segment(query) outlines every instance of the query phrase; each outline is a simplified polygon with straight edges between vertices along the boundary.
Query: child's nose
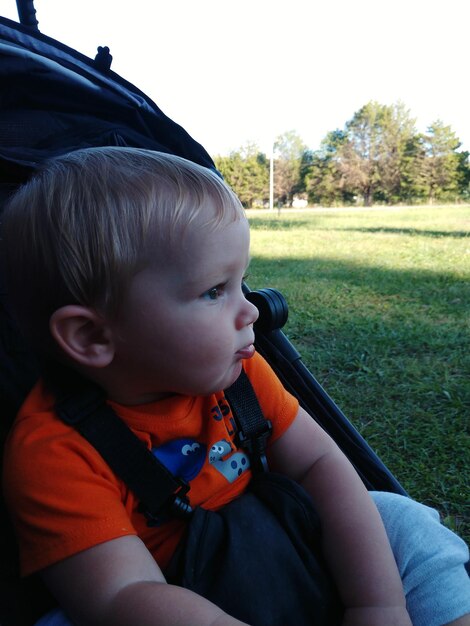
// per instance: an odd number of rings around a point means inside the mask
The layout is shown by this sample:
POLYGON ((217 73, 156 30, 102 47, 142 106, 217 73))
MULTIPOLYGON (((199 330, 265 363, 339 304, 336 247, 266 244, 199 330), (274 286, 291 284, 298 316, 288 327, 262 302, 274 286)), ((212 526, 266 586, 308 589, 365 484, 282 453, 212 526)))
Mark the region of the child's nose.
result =
POLYGON ((249 302, 243 295, 242 305, 238 317, 238 324, 240 328, 253 324, 257 320, 259 316, 259 312, 256 306, 249 302))

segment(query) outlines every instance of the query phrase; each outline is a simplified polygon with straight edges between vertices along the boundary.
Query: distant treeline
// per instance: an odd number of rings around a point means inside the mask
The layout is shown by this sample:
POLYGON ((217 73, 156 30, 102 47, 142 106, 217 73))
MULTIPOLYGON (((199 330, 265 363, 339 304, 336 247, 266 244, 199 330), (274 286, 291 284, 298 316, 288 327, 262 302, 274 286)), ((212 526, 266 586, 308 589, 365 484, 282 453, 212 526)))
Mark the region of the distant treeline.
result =
MULTIPOLYGON (((310 150, 295 131, 289 131, 278 137, 274 145, 273 172, 273 194, 275 206, 292 206, 305 204, 326 206, 360 204, 367 206, 373 204, 422 203, 470 201, 470 164, 468 151, 459 151, 460 142, 451 128, 439 119, 429 126, 426 133, 418 133, 408 110, 400 103, 389 106, 370 101, 353 115, 352 119, 345 124, 344 130, 335 130, 328 133, 317 151, 310 150)), ((256 145, 249 144, 227 156, 215 157, 216 166, 247 208, 268 206, 270 197, 270 157, 260 151, 256 145)))

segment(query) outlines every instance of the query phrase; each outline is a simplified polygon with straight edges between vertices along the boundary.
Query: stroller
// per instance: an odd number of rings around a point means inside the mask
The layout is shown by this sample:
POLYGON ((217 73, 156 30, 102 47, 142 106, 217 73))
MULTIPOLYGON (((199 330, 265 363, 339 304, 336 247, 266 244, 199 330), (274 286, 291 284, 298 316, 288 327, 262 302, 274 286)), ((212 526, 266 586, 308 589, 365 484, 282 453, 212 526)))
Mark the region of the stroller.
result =
MULTIPOLYGON (((110 70, 111 58, 108 48, 100 48, 93 60, 38 32, 33 0, 17 0, 20 24, 0 17, 0 66, 1 84, 0 117, 0 212, 4 202, 19 185, 28 179, 45 159, 80 148, 94 146, 132 146, 173 153, 214 170, 215 166, 209 154, 184 129, 169 118, 144 93, 110 70)), ((287 320, 287 304, 279 292, 271 288, 252 291, 245 285, 246 296, 261 310, 255 329, 257 350, 266 358, 287 389, 297 397, 302 405, 336 441, 355 467, 367 488, 405 494, 404 489, 335 404, 303 363, 299 354, 281 329, 287 320)), ((9 427, 23 400, 37 378, 39 369, 34 357, 23 344, 8 309, 8 294, 1 287, 0 314, 1 331, 0 352, 0 390, 3 413, 0 425, 1 449, 9 427)), ((19 582, 15 542, 2 501, 0 515, 2 525, 0 579, 0 625, 5 626, 27 626, 33 623, 48 605, 47 593, 33 581, 19 582)))

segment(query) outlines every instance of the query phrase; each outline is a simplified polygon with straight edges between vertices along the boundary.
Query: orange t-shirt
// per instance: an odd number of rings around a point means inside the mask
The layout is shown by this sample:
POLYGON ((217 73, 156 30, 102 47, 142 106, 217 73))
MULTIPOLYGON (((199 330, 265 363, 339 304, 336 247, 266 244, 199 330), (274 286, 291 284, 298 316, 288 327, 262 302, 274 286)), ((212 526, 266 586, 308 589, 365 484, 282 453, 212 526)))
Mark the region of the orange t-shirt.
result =
MULTIPOLYGON (((146 517, 138 511, 138 501, 123 482, 115 475, 97 451, 76 431, 62 422, 54 413, 54 398, 40 381, 30 393, 14 423, 6 447, 4 461, 4 485, 5 495, 19 539, 22 575, 28 575, 90 547, 125 535, 139 535, 161 568, 165 568, 184 531, 184 521, 173 520, 156 527, 148 527, 146 517)), ((110 403, 117 413, 133 431, 175 475, 182 476, 190 485, 189 497, 192 506, 201 505, 209 509, 218 509, 245 490, 250 479, 249 460, 244 451, 236 447, 234 421, 224 396, 221 392, 205 397, 174 396, 151 404, 131 407, 110 403)), ((283 387, 267 363, 257 354, 243 364, 253 385, 265 417, 274 423, 270 444, 281 436, 293 421, 298 411, 298 402, 283 387)))

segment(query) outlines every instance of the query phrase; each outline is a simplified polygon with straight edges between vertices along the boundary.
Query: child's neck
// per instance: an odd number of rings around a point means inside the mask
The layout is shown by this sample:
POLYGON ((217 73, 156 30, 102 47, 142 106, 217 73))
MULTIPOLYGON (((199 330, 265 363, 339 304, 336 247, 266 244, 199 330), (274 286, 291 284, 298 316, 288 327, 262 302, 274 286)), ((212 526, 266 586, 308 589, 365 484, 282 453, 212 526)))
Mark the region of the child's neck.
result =
POLYGON ((101 369, 95 369, 91 372, 87 371, 86 376, 91 379, 97 384, 104 389, 109 400, 118 404, 126 406, 134 406, 150 404, 170 397, 176 395, 174 392, 158 391, 148 391, 143 389, 129 381, 129 375, 124 376, 116 375, 113 368, 105 368, 101 369))
POLYGON ((108 393, 108 398, 113 402, 125 406, 135 406, 151 404, 177 395, 177 394, 168 392, 168 393, 136 394, 128 394, 120 392, 118 393, 108 393))

